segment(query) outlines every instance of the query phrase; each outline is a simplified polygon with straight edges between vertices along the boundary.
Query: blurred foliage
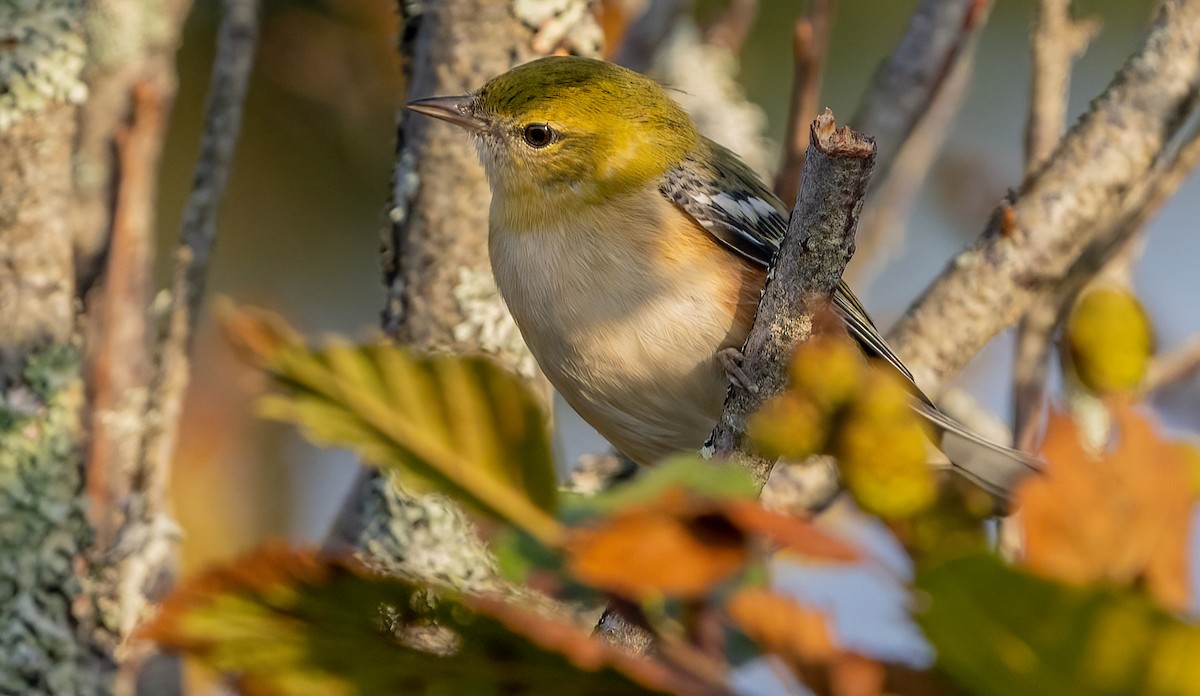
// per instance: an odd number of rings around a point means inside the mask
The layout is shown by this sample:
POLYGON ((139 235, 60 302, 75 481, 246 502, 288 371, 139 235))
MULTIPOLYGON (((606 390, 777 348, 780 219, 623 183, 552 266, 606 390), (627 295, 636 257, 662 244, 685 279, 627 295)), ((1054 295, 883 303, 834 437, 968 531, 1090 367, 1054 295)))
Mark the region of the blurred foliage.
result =
POLYGON ((674 681, 669 673, 596 642, 579 629, 543 618, 531 612, 482 600, 441 598, 435 608, 422 599, 423 588, 404 580, 371 575, 349 563, 324 558, 314 553, 269 547, 229 565, 199 575, 177 589, 142 635, 167 647, 188 651, 216 668, 239 676, 239 686, 245 693, 308 696, 350 694, 497 695, 559 692, 565 682, 571 684, 570 693, 585 696, 668 693, 674 681), (415 632, 433 625, 456 632, 455 650, 437 655, 421 650, 415 632))
POLYGON ((925 509, 934 501, 936 488, 933 474, 927 465, 930 437, 922 420, 911 410, 912 389, 894 370, 881 362, 867 362, 852 341, 840 331, 819 336, 799 347, 790 364, 788 389, 770 401, 746 423, 750 439, 765 456, 795 461, 816 454, 830 454, 838 460, 845 485, 863 509, 887 518, 907 518, 925 509))
MULTIPOLYGON (((1114 425, 1113 444, 1093 452, 1070 417, 1054 414, 1042 450, 1047 473, 1023 482, 1016 495, 1027 551, 1014 567, 988 550, 982 522, 990 510, 988 496, 957 486, 891 522, 916 564, 914 615, 938 654, 935 672, 921 672, 866 656, 841 644, 826 612, 771 586, 769 561, 778 551, 825 564, 872 560, 865 550, 823 531, 818 524, 762 509, 746 472, 684 455, 594 498, 560 497, 553 488, 544 421, 521 383, 479 357, 422 357, 386 343, 354 346, 335 340, 315 350, 279 318, 254 310, 228 310, 223 325, 240 353, 273 380, 278 392, 263 399, 265 413, 297 423, 317 442, 353 448, 372 462, 413 476, 501 522, 500 554, 531 586, 555 598, 613 605, 656 636, 653 654, 634 658, 580 631, 565 612, 554 616, 491 598, 462 596, 448 588, 370 574, 350 561, 276 546, 197 576, 177 589, 142 635, 236 677, 249 693, 593 694, 606 693, 725 694, 727 670, 754 655, 771 656, 817 693, 838 696, 953 693, 945 677, 970 694, 1200 694, 1200 670, 1189 656, 1200 647, 1200 628, 1176 613, 1190 606, 1186 538, 1194 499, 1189 463, 1180 444, 1166 439, 1124 400, 1108 401, 1114 425)), ((850 357, 837 335, 820 337, 797 351, 789 398, 804 400, 827 421, 824 445, 841 457, 860 456, 885 476, 897 422, 911 395, 883 369, 850 357), (847 430, 871 443, 859 450, 842 445, 847 430)), ((878 495, 908 495, 871 482, 878 495)), ((760 418, 784 418, 776 409, 760 418)))
POLYGON ((283 394, 262 398, 259 411, 267 417, 300 425, 310 439, 319 444, 350 447, 368 463, 396 470, 408 485, 419 490, 438 489, 475 508, 510 522, 545 543, 554 543, 561 531, 551 516, 556 502, 556 481, 545 418, 531 392, 488 357, 421 356, 389 343, 355 346, 332 340, 325 348, 311 350, 280 317, 262 312, 225 310, 221 326, 235 347, 285 389, 283 394))
POLYGON ((1106 585, 1068 586, 1008 567, 992 555, 975 555, 940 564, 919 575, 915 586, 927 594, 928 607, 918 618, 938 654, 938 665, 971 693, 983 696, 1090 694, 1094 696, 1200 694, 1200 662, 1194 658, 1200 648, 1200 627, 1176 618, 1140 594, 1106 585))

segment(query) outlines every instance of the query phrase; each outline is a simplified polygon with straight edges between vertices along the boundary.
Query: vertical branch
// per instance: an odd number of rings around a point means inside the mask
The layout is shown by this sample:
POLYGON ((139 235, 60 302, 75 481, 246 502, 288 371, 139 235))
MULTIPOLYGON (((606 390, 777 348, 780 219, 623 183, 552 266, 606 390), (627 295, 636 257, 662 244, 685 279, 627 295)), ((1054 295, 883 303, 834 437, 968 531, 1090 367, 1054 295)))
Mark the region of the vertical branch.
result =
POLYGON ((217 40, 217 52, 206 109, 205 124, 191 191, 185 205, 182 223, 181 252, 175 273, 186 275, 184 298, 172 298, 172 314, 183 310, 178 303, 185 300, 189 326, 194 327, 198 320, 200 307, 203 300, 209 257, 215 239, 218 211, 226 188, 239 133, 245 98, 255 57, 258 36, 259 4, 257 0, 224 0, 217 40))
MULTIPOLYGON (((1072 65, 1099 31, 1099 21, 1093 17, 1079 22, 1070 17, 1070 0, 1040 0, 1037 5, 1031 39, 1031 63, 1030 102, 1025 134, 1025 175, 1032 176, 1050 156, 1061 139, 1065 127, 1068 108, 1072 65)), ((1057 302, 1036 303, 1018 322, 1014 357, 1013 394, 1014 446, 1028 450, 1033 444, 1045 399, 1046 381, 1053 333, 1059 322, 1063 307, 1057 302)))
MULTIPOLYGON (((404 112, 400 114, 389 226, 383 233, 382 258, 387 297, 381 320, 385 333, 422 351, 488 352, 549 393, 494 285, 487 253, 489 187, 469 139, 451 127, 404 112)), ((426 3, 399 2, 403 24, 401 47, 408 70, 408 98, 466 93, 506 70, 560 47, 591 55, 599 54, 599 31, 584 0, 519 2, 469 1, 426 3)), ((364 476, 344 505, 327 544, 355 551, 368 564, 384 572, 401 572, 471 591, 495 590, 498 584, 494 562, 461 509, 442 496, 413 494, 398 489, 387 476, 372 471, 364 476)))
POLYGON ((0 4, 4 60, 0 61, 0 415, 0 506, 5 522, 0 528, 0 580, 6 598, 0 604, 0 668, 4 690, 14 693, 101 693, 112 667, 106 656, 94 657, 89 636, 80 630, 75 610, 82 594, 75 564, 90 540, 82 488, 81 368, 74 336, 75 272, 68 221, 72 203, 72 147, 77 134, 78 105, 87 93, 81 76, 87 49, 78 0, 45 0, 0 4))
POLYGON ((847 128, 838 129, 829 110, 813 122, 801 185, 786 236, 772 264, 753 327, 743 347, 745 372, 758 388, 754 393, 733 386, 709 442, 717 456, 737 455, 762 484, 767 478, 774 463, 748 451, 744 440, 746 419, 770 398, 781 392, 786 386, 788 364, 797 346, 808 340, 814 331, 815 320, 838 286, 843 271, 852 254, 856 227, 875 158, 874 141, 847 128))
POLYGON ((97 601, 104 609, 105 628, 112 633, 124 668, 119 688, 129 690, 149 646, 129 643, 129 637, 151 602, 166 590, 172 578, 178 533, 169 517, 167 491, 170 463, 188 378, 188 344, 202 301, 208 260, 215 237, 217 215, 229 176, 256 47, 258 28, 258 0, 225 0, 218 32, 216 56, 193 187, 186 204, 169 305, 157 339, 156 359, 149 382, 139 449, 126 453, 128 470, 120 503, 125 517, 112 546, 100 546, 93 555, 97 601))
POLYGON ((1079 21, 1071 17, 1071 0, 1039 0, 1036 7, 1031 39, 1031 71, 1029 112, 1025 132, 1025 157, 1027 174, 1032 174, 1049 158, 1064 133, 1069 103, 1071 73, 1073 64, 1085 51, 1100 29, 1100 20, 1094 16, 1079 21))
POLYGON ((773 188, 776 195, 789 206, 794 203, 799 186, 805 153, 809 145, 811 124, 817 116, 822 81, 837 0, 809 0, 807 14, 795 22, 793 44, 794 75, 789 108, 788 123, 783 149, 783 158, 775 179, 773 188))

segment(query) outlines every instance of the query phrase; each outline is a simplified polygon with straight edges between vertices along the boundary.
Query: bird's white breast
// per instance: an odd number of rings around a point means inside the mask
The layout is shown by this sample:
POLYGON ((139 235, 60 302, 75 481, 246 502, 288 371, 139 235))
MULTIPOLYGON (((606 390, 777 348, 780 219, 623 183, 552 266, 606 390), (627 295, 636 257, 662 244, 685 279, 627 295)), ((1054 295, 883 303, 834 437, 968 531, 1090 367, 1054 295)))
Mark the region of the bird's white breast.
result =
POLYGON ((726 381, 714 354, 723 347, 740 346, 743 336, 727 303, 721 301, 722 282, 699 256, 692 262, 687 254, 664 248, 663 221, 677 212, 654 190, 648 190, 626 204, 584 209, 558 223, 513 231, 502 204, 493 203, 490 255, 498 287, 542 371, 573 408, 622 452, 641 463, 650 464, 675 451, 698 449, 716 422, 726 390, 726 381))

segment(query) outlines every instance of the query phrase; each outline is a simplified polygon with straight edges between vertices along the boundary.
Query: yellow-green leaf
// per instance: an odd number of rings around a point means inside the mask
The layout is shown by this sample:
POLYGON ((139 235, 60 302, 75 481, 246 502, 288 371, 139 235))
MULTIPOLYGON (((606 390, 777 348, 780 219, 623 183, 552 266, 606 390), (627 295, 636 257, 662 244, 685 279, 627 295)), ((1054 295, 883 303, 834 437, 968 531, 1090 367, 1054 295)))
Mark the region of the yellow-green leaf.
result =
POLYGON ((544 414, 524 385, 485 356, 426 356, 389 344, 354 346, 334 339, 321 349, 310 349, 280 318, 260 312, 242 310, 227 314, 223 328, 240 351, 272 376, 282 392, 262 399, 261 412, 270 418, 297 423, 314 443, 351 448, 371 464, 397 470, 408 483, 445 492, 467 505, 524 529, 544 543, 556 544, 563 530, 553 516, 557 497, 555 473, 544 414))

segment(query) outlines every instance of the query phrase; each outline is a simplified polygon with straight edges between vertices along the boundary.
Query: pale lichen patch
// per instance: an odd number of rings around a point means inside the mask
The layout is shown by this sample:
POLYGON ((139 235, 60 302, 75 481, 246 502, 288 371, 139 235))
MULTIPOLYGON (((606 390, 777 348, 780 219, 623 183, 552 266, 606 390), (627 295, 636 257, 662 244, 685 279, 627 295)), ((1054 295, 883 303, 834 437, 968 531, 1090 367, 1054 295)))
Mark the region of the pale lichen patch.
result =
POLYGON ((475 343, 485 352, 499 356, 523 377, 532 377, 537 374, 537 365, 527 348, 516 324, 501 298, 491 274, 464 267, 459 270, 458 281, 452 292, 463 319, 454 329, 454 341, 461 343, 475 343))
POLYGON ((84 5, 83 0, 0 0, 0 131, 6 130, 23 116, 38 112, 50 105, 58 103, 82 104, 88 93, 82 76, 87 50, 81 19, 84 5))

